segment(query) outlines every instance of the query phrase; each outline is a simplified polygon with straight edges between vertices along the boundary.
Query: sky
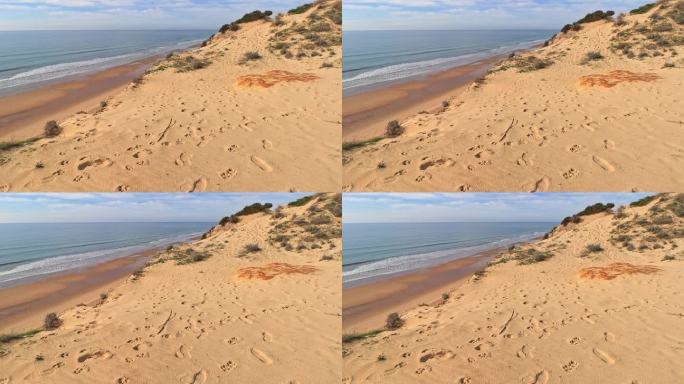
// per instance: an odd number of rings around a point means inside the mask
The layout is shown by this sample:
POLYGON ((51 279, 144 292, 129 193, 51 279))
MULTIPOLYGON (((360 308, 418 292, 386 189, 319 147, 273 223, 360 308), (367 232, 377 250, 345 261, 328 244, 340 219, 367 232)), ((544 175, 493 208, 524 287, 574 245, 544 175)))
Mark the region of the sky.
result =
POLYGON ((653 193, 471 193, 348 193, 343 195, 343 223, 358 223, 427 222, 559 222, 563 218, 579 212, 587 206, 598 202, 613 203, 618 207, 653 193))
POLYGON ((93 0, 0 0, 0 31, 13 30, 44 30, 67 29, 71 30, 88 29, 215 29, 240 17, 244 14, 256 10, 271 10, 275 12, 286 11, 304 3, 305 0, 93 0))
POLYGON ((17 193, 0 194, 0 223, 27 223, 114 222, 217 222, 222 218, 238 211, 247 205, 258 202, 263 203, 271 203, 276 206, 293 201, 308 194, 304 193, 199 193, 195 194, 173 193, 61 193, 49 194, 17 193))
POLYGON ((597 10, 613 10, 617 13, 630 10, 649 2, 649 0, 598 0, 594 1, 584 0, 343 0, 343 27, 345 31, 358 30, 402 30, 425 29, 429 30, 452 29, 551 29, 558 30, 564 25, 579 19, 588 13, 597 10))

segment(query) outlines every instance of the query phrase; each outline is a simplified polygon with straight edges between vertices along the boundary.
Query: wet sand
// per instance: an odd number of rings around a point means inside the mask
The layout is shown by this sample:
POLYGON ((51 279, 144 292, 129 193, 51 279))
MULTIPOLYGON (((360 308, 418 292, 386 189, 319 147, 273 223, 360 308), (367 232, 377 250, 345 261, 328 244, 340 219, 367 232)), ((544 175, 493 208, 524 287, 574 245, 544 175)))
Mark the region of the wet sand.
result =
POLYGON ((61 120, 81 111, 91 111, 99 107, 100 102, 117 93, 127 86, 133 79, 143 74, 151 64, 157 61, 160 57, 157 56, 119 66, 71 80, 57 83, 25 92, 0 98, 0 141, 20 140, 40 135, 46 122, 50 120, 61 120))
POLYGON ((460 66, 419 79, 395 84, 361 93, 348 96, 343 98, 343 141, 347 142, 368 139, 383 135, 387 122, 391 120, 397 120, 401 121, 422 111, 434 111, 441 108, 441 102, 455 96, 467 87, 474 80, 486 74, 488 70, 506 56, 499 55, 469 64, 460 66))
POLYGON ((362 332, 377 328, 382 327, 388 314, 394 312, 403 312, 423 304, 434 304, 441 301, 441 293, 447 293, 465 282, 472 274, 481 269, 500 252, 505 249, 497 248, 476 254, 476 255, 455 260, 422 270, 375 281, 370 283, 343 289, 343 333, 349 333, 362 332))
MULTIPOLYGON (((130 276, 132 272, 142 267, 157 253, 165 248, 157 247, 128 256, 119 258, 78 270, 49 276, 0 290, 0 333, 23 332, 40 326, 46 314, 52 312, 60 312, 80 304, 92 305, 100 302, 100 294, 108 292, 130 276)), ((201 238, 199 237, 188 240, 188 244, 201 238)))

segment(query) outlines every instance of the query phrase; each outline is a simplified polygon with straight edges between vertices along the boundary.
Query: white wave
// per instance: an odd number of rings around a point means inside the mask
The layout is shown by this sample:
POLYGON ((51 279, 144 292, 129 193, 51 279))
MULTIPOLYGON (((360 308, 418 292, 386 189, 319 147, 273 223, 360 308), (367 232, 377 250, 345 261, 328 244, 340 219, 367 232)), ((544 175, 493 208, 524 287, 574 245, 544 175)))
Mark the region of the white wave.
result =
POLYGON ((4 90, 17 87, 21 87, 38 83, 91 73, 126 64, 148 57, 191 46, 203 40, 194 40, 192 41, 187 41, 161 47, 154 48, 139 52, 115 56, 99 58, 81 61, 63 63, 50 65, 34 69, 16 74, 8 78, 0 79, 0 90, 4 90))
POLYGON ((156 248, 175 243, 186 241, 200 234, 201 233, 192 233, 159 239, 143 244, 122 247, 118 248, 71 254, 47 258, 23 264, 16 265, 15 267, 0 272, 0 287, 8 285, 14 281, 31 277, 57 273, 80 268, 102 262, 134 254, 149 249, 156 248))
POLYGON ((344 284, 348 283, 371 278, 410 271, 432 266, 452 260, 474 255, 480 252, 491 249, 508 246, 517 243, 530 240, 541 235, 541 231, 536 233, 522 235, 511 238, 507 238, 482 245, 410 255, 392 257, 357 265, 347 270, 342 273, 344 284))
POLYGON ((482 52, 462 55, 454 57, 440 58, 416 62, 397 64, 371 70, 343 80, 343 89, 347 90, 360 87, 366 87, 377 84, 411 78, 441 71, 458 66, 473 63, 479 60, 489 57, 531 47, 544 41, 542 40, 535 40, 497 48, 482 52))

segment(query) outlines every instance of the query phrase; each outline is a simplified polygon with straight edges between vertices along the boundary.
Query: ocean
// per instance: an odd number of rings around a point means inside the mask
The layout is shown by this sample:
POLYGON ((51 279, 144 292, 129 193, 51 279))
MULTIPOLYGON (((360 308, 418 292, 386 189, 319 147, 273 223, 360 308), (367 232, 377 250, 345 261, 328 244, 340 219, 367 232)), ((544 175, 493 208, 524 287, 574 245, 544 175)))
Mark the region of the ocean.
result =
POLYGON ((167 53, 174 50, 184 49, 201 42, 210 36, 215 31, 203 30, 151 30, 147 31, 0 31, 0 97, 21 92, 55 82, 63 81, 146 58, 167 53))
POLYGON ((530 240, 547 232, 558 223, 544 222, 480 222, 470 223, 343 223, 343 282, 345 286, 357 285, 377 278, 421 269, 468 256, 490 249, 509 246, 516 243, 530 240))
POLYGON ((188 240, 205 232, 212 227, 213 223, 79 223, 44 224, 0 224, 0 287, 12 286, 37 277, 81 269, 96 264, 137 253, 146 250, 188 240))
POLYGON ((442 30, 438 31, 344 31, 343 36, 343 92, 345 96, 362 92, 391 83, 408 80, 473 62, 496 55, 529 48, 550 38, 557 31, 543 30, 442 30))

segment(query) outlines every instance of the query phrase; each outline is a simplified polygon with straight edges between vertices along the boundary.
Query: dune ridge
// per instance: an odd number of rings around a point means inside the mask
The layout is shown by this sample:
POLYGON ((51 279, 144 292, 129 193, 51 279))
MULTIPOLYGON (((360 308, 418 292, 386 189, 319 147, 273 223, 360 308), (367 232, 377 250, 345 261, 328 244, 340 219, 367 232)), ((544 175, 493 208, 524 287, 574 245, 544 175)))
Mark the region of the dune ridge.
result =
POLYGON ((463 92, 446 99, 443 104, 399 122, 405 130, 401 135, 357 143, 346 143, 343 155, 344 191, 654 191, 677 191, 683 188, 684 172, 680 166, 684 150, 683 112, 680 108, 684 49, 684 1, 664 0, 645 12, 619 16, 600 15, 575 26, 569 25, 538 49, 513 55, 496 66, 485 76, 475 81, 463 92))
POLYGON ((684 310, 680 280, 684 269, 684 194, 664 194, 637 202, 630 207, 615 209, 604 207, 567 219, 546 235, 545 239, 502 252, 483 270, 473 275, 469 282, 426 304, 401 315, 404 323, 399 329, 361 335, 360 339, 343 345, 344 383, 549 383, 556 382, 587 383, 591 382, 616 383, 680 382, 684 377, 684 339, 679 331, 684 310), (596 279, 581 277, 583 271, 599 272, 596 279))
POLYGON ((274 16, 227 26, 203 43, 202 47, 172 55, 152 67, 125 90, 89 111, 84 111, 59 122, 64 131, 59 136, 0 151, 0 191, 122 191, 179 191, 183 192, 220 191, 337 191, 340 185, 341 88, 341 10, 339 1, 319 0, 303 12, 274 16), (261 87, 248 87, 237 85, 249 77, 261 87))
MULTIPOLYGON (((302 203, 272 211, 266 207, 223 220, 199 241, 172 247, 159 253, 146 266, 92 305, 81 305, 59 314, 63 323, 59 328, 0 345, 0 383, 196 383, 317 383, 340 382, 341 370, 339 333, 341 328, 341 199, 340 195, 320 194, 302 203), (244 280, 238 277, 239 270, 267 268, 274 265, 291 265, 305 274, 282 274, 271 279, 244 280)), ((27 330, 38 324, 26 324, 27 330)))

